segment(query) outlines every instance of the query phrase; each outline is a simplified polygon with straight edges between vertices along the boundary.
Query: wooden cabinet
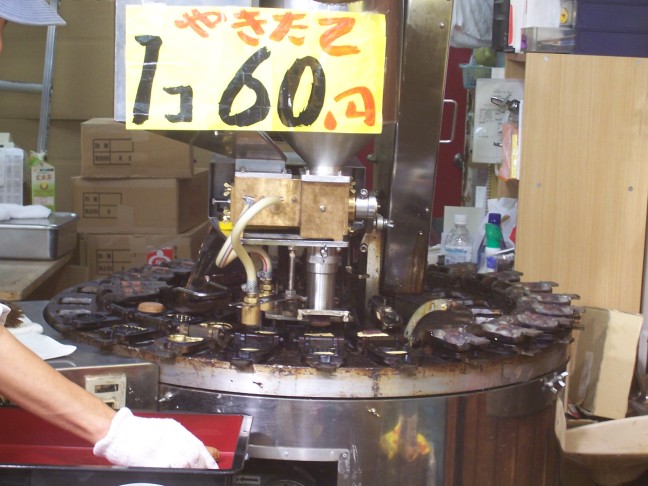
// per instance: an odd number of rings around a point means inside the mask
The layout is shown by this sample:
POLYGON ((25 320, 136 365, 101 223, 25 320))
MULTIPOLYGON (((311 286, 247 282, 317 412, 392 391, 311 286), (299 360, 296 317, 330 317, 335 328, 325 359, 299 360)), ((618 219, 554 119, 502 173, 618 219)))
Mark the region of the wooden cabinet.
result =
POLYGON ((580 294, 581 298, 576 304, 618 309, 628 312, 640 312, 646 240, 646 220, 648 201, 648 59, 641 58, 589 56, 536 53, 526 55, 524 109, 522 131, 522 170, 520 178, 516 254, 516 268, 524 273, 524 280, 551 280, 561 284, 555 291, 580 294))

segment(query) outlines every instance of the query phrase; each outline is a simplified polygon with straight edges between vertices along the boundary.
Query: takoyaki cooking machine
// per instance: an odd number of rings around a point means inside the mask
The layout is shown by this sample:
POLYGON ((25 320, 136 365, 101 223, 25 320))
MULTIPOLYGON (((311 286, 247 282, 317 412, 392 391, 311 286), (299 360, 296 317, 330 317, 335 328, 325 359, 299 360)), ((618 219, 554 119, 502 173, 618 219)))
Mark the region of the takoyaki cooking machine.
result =
MULTIPOLYGON (((570 295, 552 293, 554 282, 526 282, 518 271, 478 274, 473 265, 426 265, 452 2, 445 0, 371 0, 346 3, 307 1, 261 2, 262 7, 375 11, 386 14, 388 59, 386 71, 383 133, 374 139, 353 134, 168 133, 174 138, 189 139, 219 154, 211 165, 209 213, 212 224, 197 260, 136 268, 70 288, 56 296, 45 308, 47 322, 70 338, 95 345, 100 352, 141 358, 159 364, 159 410, 247 413, 253 417, 248 466, 235 484, 300 485, 554 485, 558 476, 558 450, 553 433, 555 393, 562 386, 571 333, 580 318, 570 295), (373 141, 374 179, 372 191, 353 155, 373 141), (298 218, 287 223, 281 216, 298 208, 298 218)), ((118 37, 122 2, 118 2, 118 37)))

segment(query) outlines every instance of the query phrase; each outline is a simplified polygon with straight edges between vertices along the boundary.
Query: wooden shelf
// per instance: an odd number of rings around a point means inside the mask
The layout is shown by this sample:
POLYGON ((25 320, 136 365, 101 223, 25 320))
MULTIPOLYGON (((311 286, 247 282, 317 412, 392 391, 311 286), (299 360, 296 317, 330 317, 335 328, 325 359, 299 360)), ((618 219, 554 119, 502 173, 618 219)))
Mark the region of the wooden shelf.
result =
POLYGON ((526 54, 522 53, 523 54, 506 54, 505 59, 505 79, 525 79, 525 72, 526 54))
POLYGON ((646 86, 648 82, 648 63, 643 59, 606 56, 585 56, 565 54, 527 54, 522 141, 522 165, 519 191, 516 266, 528 280, 549 280, 560 282, 559 292, 575 293, 582 297, 577 304, 639 313, 641 305, 648 197, 648 132, 645 128, 648 106, 646 102, 646 86))
POLYGON ((25 300, 46 281, 53 276, 71 260, 72 256, 72 251, 66 255, 56 260, 46 260, 42 261, 28 260, 0 260, 0 300, 11 301, 25 300))

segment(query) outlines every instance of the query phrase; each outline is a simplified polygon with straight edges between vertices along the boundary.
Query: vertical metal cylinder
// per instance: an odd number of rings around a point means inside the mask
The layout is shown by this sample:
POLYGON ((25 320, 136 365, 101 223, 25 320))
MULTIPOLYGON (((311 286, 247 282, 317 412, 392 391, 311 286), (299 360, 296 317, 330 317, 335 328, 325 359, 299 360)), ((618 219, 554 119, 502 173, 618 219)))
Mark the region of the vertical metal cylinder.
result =
POLYGON ((313 247, 308 249, 307 280, 307 305, 309 309, 322 310, 333 309, 334 305, 335 287, 335 277, 340 264, 340 259, 335 249, 329 249, 325 247, 313 247), (329 254, 330 250, 336 252, 335 254, 329 254))

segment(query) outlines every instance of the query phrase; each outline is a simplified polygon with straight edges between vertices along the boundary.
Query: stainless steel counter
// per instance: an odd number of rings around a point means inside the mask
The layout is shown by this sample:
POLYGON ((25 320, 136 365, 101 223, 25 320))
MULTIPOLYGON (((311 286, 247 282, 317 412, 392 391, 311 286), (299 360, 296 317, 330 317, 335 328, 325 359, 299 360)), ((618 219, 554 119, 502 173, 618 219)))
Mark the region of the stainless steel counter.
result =
POLYGON ((44 334, 64 344, 70 344, 77 347, 76 351, 68 356, 46 361, 72 381, 98 396, 115 408, 126 406, 132 409, 156 411, 158 407, 158 393, 159 369, 156 364, 137 358, 117 356, 101 350, 94 346, 69 340, 50 326, 43 317, 43 309, 49 301, 22 301, 17 303, 28 318, 42 326, 44 334))

